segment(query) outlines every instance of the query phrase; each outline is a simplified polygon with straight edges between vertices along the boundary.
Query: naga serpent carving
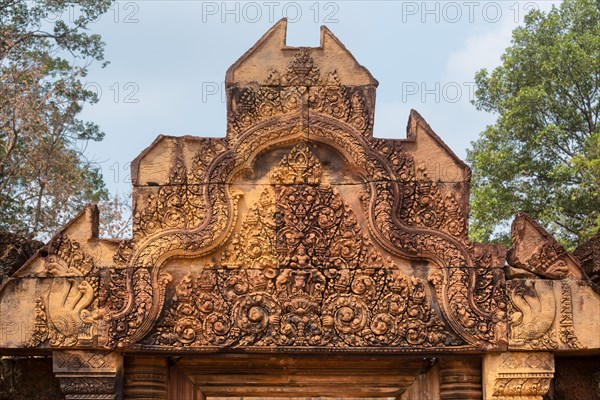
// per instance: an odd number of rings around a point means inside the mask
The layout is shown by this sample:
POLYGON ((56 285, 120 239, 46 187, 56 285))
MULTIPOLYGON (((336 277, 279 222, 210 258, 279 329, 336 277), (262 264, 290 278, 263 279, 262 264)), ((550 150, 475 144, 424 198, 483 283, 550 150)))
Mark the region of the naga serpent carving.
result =
POLYGON ((83 252, 79 243, 65 236, 58 236, 48 246, 48 255, 46 255, 44 265, 47 276, 53 277, 48 295, 37 298, 35 312, 36 316, 35 325, 31 346, 36 346, 46 341, 52 346, 61 346, 68 347, 89 344, 95 336, 94 324, 98 317, 98 312, 95 300, 95 288, 97 284, 97 277, 93 276, 95 269, 93 258, 83 252))
MULTIPOLYGON (((106 311, 111 321, 109 346, 135 344, 147 337, 163 311, 167 284, 173 279, 162 267, 172 258, 194 258, 219 252, 230 241, 238 219, 238 202, 242 194, 231 191, 233 181, 245 171, 252 171, 256 160, 260 155, 280 147, 288 148, 302 142, 325 147, 354 168, 354 176, 364 193, 360 201, 368 230, 358 236, 367 235, 391 255, 410 260, 428 260, 430 264, 429 281, 433 284, 435 296, 445 319, 456 334, 469 345, 490 348, 502 342, 506 316, 505 294, 500 288, 501 272, 475 258, 474 246, 467 241, 465 217, 458 211, 457 200, 451 191, 443 190, 424 173, 419 177, 419 167, 399 141, 370 138, 372 123, 369 101, 369 88, 342 86, 334 70, 322 77, 318 68, 304 50, 300 51, 285 73, 272 72, 273 86, 234 88, 229 123, 230 136, 226 139, 204 139, 203 150, 195 155, 191 164, 185 161, 180 144, 176 144, 168 184, 147 196, 147 204, 139 207, 135 214, 134 242, 124 243, 115 259, 124 269, 119 273, 126 282, 127 291, 108 305, 106 311), (284 86, 293 81, 308 82, 315 87, 284 86), (310 125, 303 116, 310 112, 310 125)), ((296 291, 313 293, 314 287, 328 286, 318 280, 318 272, 303 265, 316 258, 314 249, 308 249, 306 238, 294 241, 293 261, 276 260, 274 264, 262 266, 267 269, 280 269, 295 263, 285 275, 266 279, 274 285, 286 286, 287 297, 296 284, 296 291)), ((308 171, 307 175, 284 184, 311 187, 318 186, 315 173, 308 171)), ((178 327, 194 338, 202 323, 179 316, 187 325, 178 327)), ((261 312, 249 305, 257 321, 262 321, 261 312)), ((327 317, 320 322, 322 331, 332 324, 327 317)), ((379 325, 386 326, 388 317, 380 316, 379 325)), ((295 303, 295 307, 311 307, 311 300, 305 304, 295 303)), ((351 318, 340 311, 338 318, 351 318)), ((459 342, 451 339, 444 346, 459 342)), ((411 285, 425 285, 420 280, 411 285)), ((211 287, 225 289, 217 283, 211 287)))

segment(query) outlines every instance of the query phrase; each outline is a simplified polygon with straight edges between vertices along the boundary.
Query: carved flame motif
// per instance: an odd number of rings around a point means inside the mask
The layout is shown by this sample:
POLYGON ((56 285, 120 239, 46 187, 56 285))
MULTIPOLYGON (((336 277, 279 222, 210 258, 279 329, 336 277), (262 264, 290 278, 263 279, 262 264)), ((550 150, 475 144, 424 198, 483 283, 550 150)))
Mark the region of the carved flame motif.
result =
POLYGON ((288 67, 283 77, 282 82, 284 85, 305 86, 311 86, 318 83, 320 76, 319 68, 315 65, 314 61, 308 53, 308 48, 301 48, 295 56, 288 67))
POLYGON ((295 147, 272 172, 271 179, 274 184, 274 194, 267 188, 257 203, 248 211, 239 234, 235 236, 223 258, 221 264, 195 275, 187 274, 177 286, 171 306, 158 324, 157 334, 148 339, 147 344, 202 347, 221 346, 334 346, 339 348, 368 346, 403 347, 439 347, 462 344, 457 337, 446 330, 445 325, 430 307, 428 284, 420 279, 403 275, 390 261, 385 262, 367 237, 363 235, 354 214, 335 190, 321 182, 322 167, 306 145, 295 147))
POLYGON ((258 123, 279 116, 299 112, 302 106, 307 105, 310 111, 318 113, 344 123, 364 134, 371 132, 373 126, 372 105, 368 102, 369 92, 367 88, 354 88, 342 85, 336 70, 322 74, 306 48, 301 48, 283 73, 274 69, 270 70, 267 79, 267 85, 259 88, 245 87, 233 90, 234 95, 232 100, 231 107, 233 112, 229 122, 230 130, 239 134, 252 128, 258 123))
POLYGON ((133 228, 134 238, 138 241, 142 241, 145 237, 167 229, 192 229, 197 227, 205 220, 207 212, 207 203, 205 197, 206 186, 204 185, 208 168, 212 161, 226 150, 222 142, 215 140, 202 140, 203 151, 196 154, 192 162, 192 168, 188 171, 182 158, 181 143, 178 143, 168 180, 168 184, 155 191, 151 188, 144 188, 147 192, 142 207, 134 212, 133 221, 133 228))
POLYGON ((271 175, 271 182, 274 184, 284 185, 297 184, 302 184, 315 185, 321 182, 322 170, 321 165, 311 152, 308 147, 303 144, 294 148, 292 152, 283 158, 279 165, 275 167, 271 175))
MULTIPOLYGON (((121 247, 114 260, 127 274, 115 271, 112 275, 124 275, 129 292, 121 294, 116 289, 107 306, 111 326, 108 346, 127 346, 149 338, 161 314, 164 320, 172 311, 166 288, 171 276, 162 269, 174 258, 214 257, 217 264, 209 268, 214 271, 238 269, 277 270, 277 277, 269 278, 275 288, 283 268, 300 271, 284 275, 288 289, 325 286, 321 301, 294 307, 304 310, 314 308, 311 304, 325 305, 324 301, 339 288, 352 288, 355 268, 362 268, 369 272, 364 282, 382 293, 388 275, 369 275, 371 270, 388 271, 395 268, 370 259, 380 257, 379 252, 405 260, 427 261, 428 282, 422 281, 429 308, 441 314, 448 326, 464 343, 477 348, 497 348, 507 342, 507 303, 501 267, 503 263, 492 256, 490 250, 468 243, 464 183, 448 185, 432 179, 401 141, 372 138, 374 86, 345 86, 335 70, 319 76, 317 84, 309 87, 295 86, 283 78, 288 73, 299 74, 305 78, 322 69, 299 53, 284 74, 271 69, 267 82, 261 85, 233 82, 228 92, 228 139, 207 139, 200 151, 184 154, 178 139, 172 139, 171 183, 155 188, 143 188, 145 198, 156 195, 156 203, 138 202, 140 235, 121 247), (361 221, 357 222, 355 213, 328 184, 329 177, 305 145, 299 146, 269 173, 271 184, 259 200, 252 204, 241 225, 237 225, 238 194, 230 192, 234 178, 251 169, 258 156, 279 146, 306 141, 338 155, 360 184, 361 221), (189 193, 197 183, 201 191, 198 204, 189 193), (329 269, 341 271, 337 281, 325 274, 329 269), (319 282, 319 276, 311 273, 313 268, 324 276, 326 284, 319 282), (190 159, 203 161, 200 168, 189 164, 190 159), (175 201, 170 201, 172 189, 176 191, 175 201), (202 179, 191 179, 190 171, 202 179), (182 218, 171 218, 170 215, 186 215, 182 218)), ((360 326, 374 316, 362 317, 361 306, 346 297, 344 307, 354 307, 360 326)), ((186 319, 185 332, 199 332, 200 324, 186 319)), ((173 322, 165 324, 167 337, 179 316, 173 314, 173 322)), ((411 116, 410 126, 420 123, 420 116, 411 116)), ((382 316, 375 325, 381 325, 390 319, 382 316)), ((224 326, 235 327, 232 320, 224 326)))
MULTIPOLYGON (((134 161, 133 238, 117 243, 97 237, 97 210, 90 206, 1 289, 0 304, 8 315, 31 314, 31 305, 10 300, 23 289, 35 294, 34 329, 25 346, 120 349, 124 352, 147 351, 217 352, 226 349, 256 352, 289 351, 426 353, 580 349, 592 343, 582 330, 581 305, 574 296, 586 288, 566 278, 585 279, 576 259, 541 232, 542 241, 513 240, 512 262, 501 245, 471 243, 468 238, 468 204, 470 172, 415 111, 411 111, 405 140, 373 138, 373 119, 377 81, 332 37, 317 48, 298 48, 295 55, 280 42, 281 29, 275 29, 227 72, 227 133, 226 138, 160 137, 134 161), (36 279, 22 280, 33 273, 36 279)), ((509 364, 490 386, 498 399, 507 395, 534 396, 547 390, 550 366, 525 378, 509 364)), ((0 336, 0 340, 11 345, 17 339, 0 336)))

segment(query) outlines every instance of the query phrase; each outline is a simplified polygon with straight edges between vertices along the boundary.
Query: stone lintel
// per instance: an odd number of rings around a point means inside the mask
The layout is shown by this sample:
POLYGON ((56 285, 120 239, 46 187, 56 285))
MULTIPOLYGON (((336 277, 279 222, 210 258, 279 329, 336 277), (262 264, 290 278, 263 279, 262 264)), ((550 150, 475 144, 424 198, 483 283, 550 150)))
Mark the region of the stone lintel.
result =
POLYGON ((483 360, 484 400, 541 400, 548 391, 555 371, 553 354, 548 352, 506 352, 502 353, 490 353, 485 355, 483 360))
POLYGON ((97 351, 54 351, 53 356, 53 370, 60 383, 61 389, 65 395, 65 400, 119 400, 123 399, 122 392, 122 384, 123 362, 122 356, 116 353, 105 353, 97 351))

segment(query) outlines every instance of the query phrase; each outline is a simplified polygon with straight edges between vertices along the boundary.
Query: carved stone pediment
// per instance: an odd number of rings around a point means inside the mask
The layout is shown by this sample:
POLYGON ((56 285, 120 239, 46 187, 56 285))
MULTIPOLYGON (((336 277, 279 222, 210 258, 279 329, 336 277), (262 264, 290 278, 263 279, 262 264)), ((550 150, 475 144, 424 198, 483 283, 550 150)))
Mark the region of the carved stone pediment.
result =
POLYGON ((595 287, 580 266, 578 259, 568 252, 543 228, 525 213, 519 213, 512 224, 512 236, 513 246, 508 254, 509 272, 506 287, 509 299, 509 350, 572 350, 595 347, 600 336, 592 333, 597 320, 598 304, 592 299, 595 287))
MULTIPOLYGON (((383 139, 372 136, 376 82, 327 29, 323 28, 320 48, 293 48, 285 45, 285 23, 279 22, 227 72, 227 135, 223 138, 174 137, 160 136, 132 164, 133 198, 133 238, 120 241, 102 240, 97 237, 97 208, 89 206, 0 289, 0 313, 10 326, 0 330, 0 348, 28 348, 31 352, 55 349, 117 349, 133 352, 358 352, 429 353, 502 351, 508 348, 570 350, 600 348, 600 338, 588 333, 600 324, 599 317, 586 315, 582 300, 597 306, 598 300, 574 265, 562 273, 556 262, 570 263, 573 257, 557 247, 529 246, 517 235, 511 255, 512 266, 527 271, 505 280, 506 250, 500 245, 470 243, 467 231, 470 172, 415 110, 410 112, 406 139, 383 139)), ((536 227, 524 236, 535 238, 536 227)))
POLYGON ((368 232, 363 232, 356 214, 344 198, 352 193, 342 194, 343 187, 325 182, 326 169, 314 155, 306 143, 299 143, 267 174, 269 183, 249 206, 241 220, 241 226, 225 247, 212 254, 209 262, 189 263, 183 268, 175 261, 164 269, 171 275, 178 277, 168 307, 157 322, 157 332, 141 343, 149 345, 207 348, 250 346, 361 348, 368 347, 439 347, 467 345, 464 341, 450 330, 434 303, 435 294, 427 279, 425 271, 406 273, 414 268, 426 268, 426 265, 412 265, 401 259, 395 261, 370 240, 368 232))
MULTIPOLYGON (((364 140, 359 132, 349 137, 348 151, 325 135, 307 137, 296 126, 279 135, 287 140, 254 144, 250 155, 239 153, 231 142, 222 145, 221 139, 163 138, 155 145, 171 152, 170 171, 161 185, 138 186, 133 243, 124 243, 117 255, 124 267, 112 275, 118 289, 131 281, 133 293, 129 299, 121 297, 128 294, 108 287, 104 311, 112 319, 108 345, 212 351, 224 348, 296 348, 359 350, 369 348, 391 351, 410 351, 448 348, 466 349, 503 346, 506 324, 506 302, 502 289, 502 271, 492 264, 494 257, 466 241, 465 216, 455 198, 461 194, 437 185, 423 169, 418 172, 413 158, 400 141, 364 140), (486 253, 489 265, 474 267, 473 258, 483 259, 486 253), (483 301, 475 308, 476 296, 483 301)), ((247 142, 238 143, 247 151, 247 142)))
POLYGON ((577 258, 572 255, 545 230, 525 213, 519 213, 516 217, 512 224, 512 240, 514 244, 508 255, 508 262, 512 267, 527 271, 536 275, 552 279, 568 278, 584 279, 585 275, 577 258))

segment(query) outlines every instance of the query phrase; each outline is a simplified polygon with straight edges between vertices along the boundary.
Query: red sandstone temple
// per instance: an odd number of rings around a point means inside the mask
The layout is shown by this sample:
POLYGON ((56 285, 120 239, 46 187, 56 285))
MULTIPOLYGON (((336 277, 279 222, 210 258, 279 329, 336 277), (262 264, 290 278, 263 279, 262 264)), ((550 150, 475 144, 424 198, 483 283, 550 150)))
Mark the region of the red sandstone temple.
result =
POLYGON ((52 355, 54 372, 67 399, 117 399, 304 398, 308 397, 467 400, 541 399, 548 393, 560 358, 597 354, 600 347, 600 295, 581 264, 595 268, 592 243, 573 256, 527 215, 517 215, 512 228, 513 249, 468 240, 470 170, 443 142, 417 112, 411 111, 404 140, 373 138, 376 81, 327 28, 322 27, 320 48, 287 47, 286 22, 282 19, 227 71, 227 136, 214 138, 160 136, 133 161, 133 238, 119 241, 98 239, 98 208, 89 206, 0 287, 0 353, 18 355, 52 355))

